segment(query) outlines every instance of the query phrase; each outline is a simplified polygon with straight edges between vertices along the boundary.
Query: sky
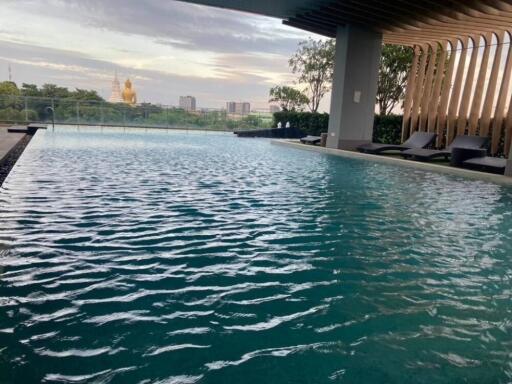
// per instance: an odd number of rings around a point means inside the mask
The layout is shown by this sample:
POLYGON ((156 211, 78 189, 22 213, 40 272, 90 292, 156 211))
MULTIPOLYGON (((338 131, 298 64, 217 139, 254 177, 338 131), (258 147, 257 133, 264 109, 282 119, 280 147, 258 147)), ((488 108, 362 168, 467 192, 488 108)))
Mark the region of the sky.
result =
MULTIPOLYGON (((321 37, 303 31, 282 25, 280 20, 232 11, 166 0, 2 0, 2 12, 0 28, 0 81, 7 80, 9 63, 12 70, 12 79, 19 85, 24 82, 36 84, 53 83, 73 89, 78 88, 95 89, 105 98, 110 97, 112 79, 116 70, 122 83, 128 76, 132 81, 141 101, 177 106, 180 95, 194 95, 197 99, 198 107, 221 108, 227 100, 251 102, 253 108, 268 108, 268 90, 275 85, 292 85, 294 81, 287 62, 301 40, 321 37)), ((328 100, 323 100, 322 109, 328 107, 328 100)))

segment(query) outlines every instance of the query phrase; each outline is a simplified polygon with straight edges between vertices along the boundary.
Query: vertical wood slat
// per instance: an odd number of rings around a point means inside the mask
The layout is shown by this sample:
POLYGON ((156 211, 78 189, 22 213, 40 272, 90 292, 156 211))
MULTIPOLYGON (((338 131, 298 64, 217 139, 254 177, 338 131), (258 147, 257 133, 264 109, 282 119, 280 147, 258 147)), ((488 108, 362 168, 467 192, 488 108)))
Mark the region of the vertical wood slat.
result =
POLYGON ((420 117, 419 124, 419 131, 426 131, 427 126, 428 114, 428 109, 432 95, 433 79, 434 73, 436 66, 438 43, 433 43, 435 44, 430 44, 428 64, 427 69, 424 88, 423 90, 422 97, 420 117))
POLYGON ((463 79, 465 71, 465 67, 467 55, 468 41, 468 37, 464 37, 460 39, 461 44, 461 48, 459 61, 457 67, 456 75, 454 83, 449 106, 447 124, 446 145, 452 144, 451 143, 454 138, 455 134, 455 125, 457 118, 457 113, 459 109, 463 79))
POLYGON ((504 38, 504 31, 497 32, 497 43, 496 50, 488 86, 487 91, 486 97, 484 103, 484 107, 480 121, 480 130, 479 135, 482 136, 487 137, 489 133, 489 128, 491 117, 493 104, 494 104, 497 82, 500 68, 501 64, 501 59, 503 47, 502 43, 504 38))
MULTIPOLYGON (((506 61, 503 77, 500 88, 496 109, 494 115, 494 120, 492 130, 491 150, 491 154, 494 155, 498 152, 499 141, 501 137, 506 104, 507 99, 510 89, 510 84, 512 68, 512 44, 509 44, 509 48, 506 61)), ((510 31, 506 33, 511 37, 510 31)), ((504 138, 507 142, 507 137, 504 138)))
POLYGON ((492 39, 493 33, 488 33, 483 36, 485 42, 485 46, 480 66, 472 104, 471 106, 468 131, 468 135, 475 135, 477 130, 482 104, 483 95, 484 87, 488 70, 492 39))
POLYGON ((436 68, 437 50, 438 43, 433 43, 435 44, 430 44, 428 64, 427 65, 427 75, 425 79, 425 85, 423 88, 423 96, 421 102, 421 107, 419 129, 420 131, 424 132, 427 130, 428 110, 432 96, 432 88, 434 80, 434 72, 436 68))
POLYGON ((437 132, 437 146, 440 147, 442 143, 443 133, 445 128, 447 115, 447 109, 450 96, 451 86, 451 82, 455 65, 457 42, 459 41, 455 39, 450 41, 451 49, 449 62, 445 77, 443 83, 441 94, 441 98, 438 111, 437 132))
POLYGON ((441 89, 443 82, 445 69, 445 65, 447 57, 447 46, 448 42, 444 41, 441 45, 441 53, 437 65, 435 77, 434 86, 432 91, 432 95, 430 99, 430 104, 428 110, 428 126, 427 128, 428 132, 435 132, 436 122, 437 121, 436 116, 437 110, 439 105, 441 89))
POLYGON ((404 142, 409 136, 411 109, 413 97, 415 91, 416 81, 418 69, 419 58, 421 51, 417 45, 414 49, 414 55, 413 62, 411 66, 408 78, 405 98, 404 103, 404 112, 402 126, 402 142, 404 142))
POLYGON ((471 40, 473 41, 473 45, 471 57, 465 83, 461 101, 460 108, 458 113, 457 130, 457 135, 461 135, 465 134, 468 117, 468 113, 471 97, 473 93, 473 88, 475 76, 475 72, 478 56, 479 51, 478 47, 480 42, 480 36, 471 36, 471 40))
POLYGON ((420 109, 420 102, 424 87, 425 72, 429 51, 429 46, 422 46, 422 55, 420 63, 419 73, 418 73, 416 85, 413 99, 411 117, 411 125, 410 134, 414 133, 417 129, 418 124, 418 120, 420 109))

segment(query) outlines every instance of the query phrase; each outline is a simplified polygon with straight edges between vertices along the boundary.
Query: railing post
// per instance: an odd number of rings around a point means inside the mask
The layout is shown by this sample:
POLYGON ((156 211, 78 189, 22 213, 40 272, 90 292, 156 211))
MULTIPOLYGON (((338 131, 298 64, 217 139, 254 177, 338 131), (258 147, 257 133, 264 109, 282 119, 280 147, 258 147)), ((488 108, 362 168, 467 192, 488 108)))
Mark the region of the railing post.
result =
POLYGON ((104 102, 100 102, 100 123, 103 127, 104 123, 104 113, 103 109, 104 105, 104 102))
POLYGON ((25 118, 25 122, 28 122, 28 100, 26 95, 24 98, 24 106, 25 118))
POLYGON ((53 112, 54 110, 53 114, 53 118, 55 121, 55 105, 54 98, 51 98, 51 105, 53 112))
POLYGON ((76 124, 79 125, 80 123, 80 116, 79 112, 80 114, 79 106, 79 102, 77 99, 76 104, 76 124))

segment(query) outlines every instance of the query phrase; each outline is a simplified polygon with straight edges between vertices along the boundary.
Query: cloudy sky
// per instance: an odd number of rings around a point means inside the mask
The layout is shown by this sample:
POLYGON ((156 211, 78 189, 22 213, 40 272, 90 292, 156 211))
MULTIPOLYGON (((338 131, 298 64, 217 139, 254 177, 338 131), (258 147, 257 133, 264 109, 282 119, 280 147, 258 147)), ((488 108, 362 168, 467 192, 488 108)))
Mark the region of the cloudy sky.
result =
POLYGON ((0 26, 0 80, 7 80, 8 64, 12 67, 13 80, 19 83, 55 83, 63 86, 95 89, 104 97, 109 97, 113 73, 117 70, 121 81, 130 76, 137 89, 139 100, 173 105, 177 104, 179 96, 189 94, 196 96, 200 107, 223 107, 226 100, 248 100, 257 108, 267 108, 268 89, 275 84, 291 84, 294 80, 288 69, 287 60, 295 50, 299 41, 314 35, 282 25, 280 20, 167 0, 2 0, 2 22, 0 26))

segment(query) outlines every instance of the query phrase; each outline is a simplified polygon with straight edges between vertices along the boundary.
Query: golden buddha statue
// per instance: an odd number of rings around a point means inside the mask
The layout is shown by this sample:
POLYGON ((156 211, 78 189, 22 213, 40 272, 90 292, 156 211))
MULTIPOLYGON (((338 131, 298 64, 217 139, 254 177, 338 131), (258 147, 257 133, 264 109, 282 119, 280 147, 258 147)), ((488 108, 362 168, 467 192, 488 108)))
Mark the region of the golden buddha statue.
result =
POLYGON ((125 87, 122 93, 122 96, 124 103, 131 105, 135 105, 137 102, 137 98, 135 90, 132 88, 132 84, 130 80, 128 78, 125 82, 125 87))

